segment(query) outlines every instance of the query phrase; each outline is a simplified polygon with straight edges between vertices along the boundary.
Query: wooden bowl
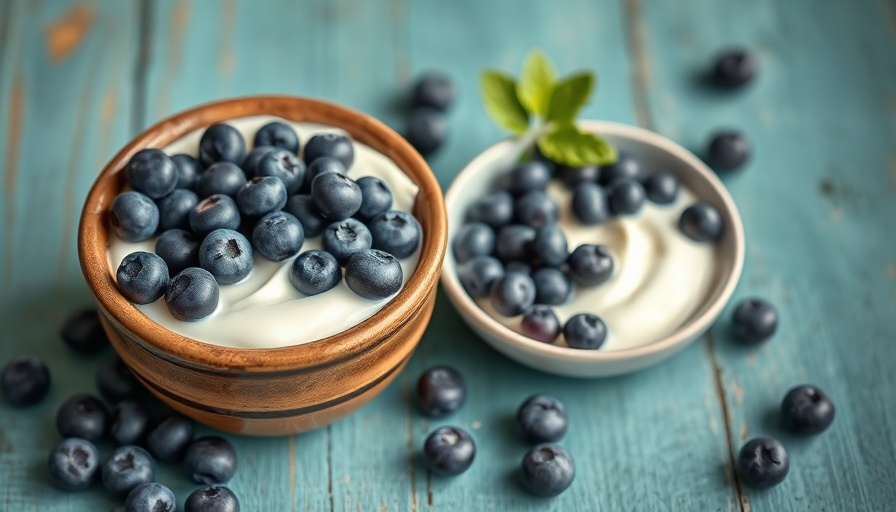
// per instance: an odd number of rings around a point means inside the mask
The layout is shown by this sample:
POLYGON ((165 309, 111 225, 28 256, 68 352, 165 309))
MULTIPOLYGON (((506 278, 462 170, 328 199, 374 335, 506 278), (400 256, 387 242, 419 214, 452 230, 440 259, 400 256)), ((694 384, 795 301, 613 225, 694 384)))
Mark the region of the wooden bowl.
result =
POLYGON ((402 137, 372 117, 331 103, 297 97, 263 96, 233 99, 204 105, 163 120, 136 137, 107 164, 91 189, 82 212, 78 237, 81 268, 98 304, 103 324, 115 349, 136 376, 156 396, 181 413, 220 430, 249 435, 287 435, 324 426, 352 412, 382 391, 405 366, 430 320, 447 237, 446 213, 440 186, 424 160, 402 137), (111 203, 127 183, 123 170, 132 155, 144 148, 160 148, 193 131, 220 122, 253 115, 271 115, 298 122, 314 122, 340 127, 355 140, 371 147, 392 160, 419 188, 413 213, 421 224, 423 237, 419 264, 404 288, 384 308, 363 323, 326 338, 304 344, 272 349, 239 349, 208 344, 171 332, 150 320, 119 293, 106 259, 111 233, 107 216, 111 203))

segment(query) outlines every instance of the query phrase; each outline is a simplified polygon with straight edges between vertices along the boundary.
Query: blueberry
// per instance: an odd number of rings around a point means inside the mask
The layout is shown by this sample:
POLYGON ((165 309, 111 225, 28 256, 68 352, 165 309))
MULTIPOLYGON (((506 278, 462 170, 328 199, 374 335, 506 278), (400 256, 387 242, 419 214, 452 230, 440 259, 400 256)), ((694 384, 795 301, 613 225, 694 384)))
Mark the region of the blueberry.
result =
POLYGON ((516 417, 521 434, 525 441, 531 443, 541 443, 554 442, 563 438, 567 432, 568 426, 568 417, 565 405, 558 399, 552 396, 541 394, 535 394, 526 399, 518 408, 516 417))
POLYGON ((447 75, 439 72, 428 72, 419 76, 413 87, 412 98, 412 105, 415 107, 429 107, 443 112, 447 110, 455 100, 455 89, 453 83, 447 75))
POLYGON ((780 442, 774 439, 761 437, 750 440, 741 448, 736 461, 736 468, 741 480, 745 485, 757 489, 769 488, 779 484, 786 478, 790 466, 788 453, 780 442))
POLYGON ((514 317, 524 314, 534 304, 535 292, 535 284, 530 276, 519 273, 508 273, 494 282, 490 291, 491 304, 498 313, 506 317, 514 317))
POLYGON ((310 196, 308 195, 296 195, 289 198, 283 210, 297 218, 303 226, 304 233, 306 237, 311 238, 319 236, 324 230, 329 223, 329 221, 320 215, 310 196))
POLYGON ((600 348, 606 340, 607 334, 607 329, 605 323, 598 317, 592 314, 583 313, 575 315, 568 319, 563 328, 563 333, 567 344, 570 348, 579 349, 594 350, 600 348))
POLYGON ((437 151, 442 145, 446 137, 447 127, 443 113, 431 108, 423 107, 413 108, 407 118, 405 137, 410 144, 422 155, 427 156, 437 151))
POLYGON ((576 248, 568 258, 569 272, 573 280, 581 286, 594 286, 603 283, 612 276, 614 268, 614 262, 606 247, 600 245, 584 244, 576 248))
POLYGON ((646 195, 643 187, 640 182, 627 178, 620 178, 607 186, 606 193, 609 210, 612 215, 634 215, 641 209, 646 195))
POLYGON ((55 486, 66 491, 78 491, 86 489, 92 484, 100 467, 99 454, 95 446, 88 440, 73 437, 64 440, 57 445, 51 452, 48 459, 48 464, 50 479, 55 486))
POLYGON ((257 146, 247 153, 240 166, 248 179, 255 177, 257 166, 262 157, 278 148, 271 146, 257 146))
POLYGON ((153 482, 146 482, 134 487, 128 494, 125 501, 125 507, 124 512, 176 512, 176 499, 172 491, 167 487, 159 483, 153 482))
POLYGON ((273 146, 287 150, 294 154, 298 154, 300 142, 294 129, 287 123, 280 121, 272 121, 261 127, 256 133, 254 139, 254 146, 273 146))
POLYGON ((485 297, 489 295, 492 284, 504 275, 504 270, 501 263, 496 259, 490 256, 484 255, 480 256, 475 256, 458 267, 458 279, 468 294, 474 299, 485 297))
POLYGON ((568 275, 563 271, 557 268, 551 267, 544 267, 533 272, 531 276, 536 288, 536 293, 535 302, 539 304, 554 305, 558 305, 566 302, 570 295, 572 290, 572 284, 568 275))
POLYGON ((57 411, 56 422, 57 429, 63 438, 78 437, 92 441, 100 438, 106 430, 108 419, 108 412, 102 402, 94 396, 86 394, 76 394, 66 400, 57 411))
POLYGON ((178 177, 177 166, 167 154, 158 149, 142 149, 133 155, 125 169, 128 180, 134 190, 154 199, 162 198, 173 191, 177 185, 178 177))
POLYGON ((393 210, 380 215, 370 222, 369 227, 372 238, 372 248, 387 252, 400 259, 406 258, 416 251, 421 241, 421 228, 418 222, 413 216, 406 212, 393 210))
POLYGON ((136 378, 128 367, 119 356, 113 355, 102 362, 97 368, 95 376, 95 381, 98 389, 103 397, 111 403, 115 403, 128 398, 134 398, 138 396, 142 389, 136 378))
POLYGON ((189 215, 199 202, 198 196, 192 191, 185 189, 176 189, 169 194, 158 201, 157 206, 159 210, 159 219, 158 228, 161 232, 176 228, 181 228, 185 229, 189 228, 189 215))
POLYGON ((350 169, 354 160, 354 148, 351 140, 347 136, 331 133, 325 133, 312 136, 306 144, 304 150, 304 160, 306 164, 312 164, 317 158, 324 157, 330 157, 339 160, 343 165, 345 169, 350 169))
POLYGON ((466 471, 473 463, 476 452, 475 443, 468 432, 458 427, 445 426, 436 429, 426 438, 423 449, 423 458, 427 467, 432 473, 445 476, 456 476, 466 471))
POLYGON ((575 476, 575 467, 572 457, 562 448, 556 444, 547 443, 535 446, 524 455, 521 465, 521 476, 524 487, 533 495, 541 497, 551 497, 559 495, 570 486, 575 476))
POLYGON ((110 208, 110 219, 111 225, 118 237, 127 242, 140 242, 152 237, 158 226, 160 217, 157 205, 148 197, 138 192, 130 191, 117 195, 110 208))
POLYGON ((748 298, 738 303, 732 314, 732 333, 738 341, 751 346, 760 343, 771 337, 776 331, 778 323, 778 317, 776 309, 768 302, 759 298, 748 298))
POLYGON ((361 205, 357 213, 363 220, 373 219, 379 215, 384 213, 390 209, 393 201, 393 195, 387 184, 378 178, 370 176, 366 176, 356 180, 357 186, 361 189, 362 197, 361 205))
POLYGON ((535 304, 524 313, 521 323, 521 330, 524 335, 537 341, 547 343, 551 343, 559 336, 561 329, 560 322, 553 309, 547 305, 535 304))
POLYGON ((477 256, 489 255, 493 252, 495 245, 495 234, 491 227, 483 223, 476 222, 466 224, 461 226, 452 243, 453 254, 457 262, 461 264, 477 256))
POLYGON ((467 214, 468 222, 480 222, 488 225, 496 229, 501 227, 511 222, 514 208, 512 196, 507 192, 502 191, 485 195, 478 198, 470 205, 467 214))
POLYGON ((318 175, 331 172, 344 175, 347 175, 347 170, 343 163, 338 159, 329 157, 320 157, 310 164, 308 164, 303 186, 306 190, 310 190, 311 183, 318 175))
POLYGON ((268 260, 278 262, 283 261, 297 254, 304 243, 304 233, 301 223, 293 215, 280 211, 276 211, 266 215, 257 223, 252 233, 252 242, 255 251, 268 260))
POLYGON ((237 229, 240 225, 241 218, 237 204, 231 197, 221 194, 216 194, 202 200, 190 213, 189 221, 191 229, 198 235, 203 237, 216 229, 237 229))
POLYGON ((436 418, 448 415, 456 411, 466 402, 466 387, 463 377, 454 369, 447 366, 435 366, 428 369, 422 374, 417 383, 417 401, 423 413, 430 417, 436 418))
POLYGON ((193 233, 180 229, 172 229, 163 233, 157 238, 155 246, 155 253, 164 260, 168 268, 169 275, 172 276, 177 274, 188 267, 199 266, 198 254, 200 241, 193 233))
POLYGON ((700 242, 712 242, 718 240, 721 236, 724 230, 723 220, 718 210, 713 206, 707 203, 695 203, 684 210, 681 215, 678 225, 680 231, 693 241, 700 242))
POLYGON ((237 468, 237 461, 235 449, 226 439, 216 436, 206 436, 197 439, 188 446, 184 461, 185 465, 193 480, 199 484, 209 485, 225 483, 233 477, 237 468))
POLYGON ((527 193, 519 198, 516 202, 514 210, 517 221, 523 224, 538 228, 543 225, 556 223, 559 217, 559 210, 557 205, 545 192, 539 191, 533 191, 527 193))
POLYGON ((617 161, 610 165, 602 168, 599 183, 603 186, 608 186, 614 182, 621 179, 639 181, 644 178, 640 163, 630 154, 624 151, 620 151, 617 161))
POLYGON ((251 271, 253 264, 253 252, 251 244, 243 235, 233 230, 219 229, 208 234, 200 246, 199 253, 200 266, 211 273, 219 284, 227 285, 236 283, 243 280, 251 271))
POLYGON ((255 177, 262 177, 266 176, 278 178, 282 181, 288 194, 295 194, 302 186, 304 181, 306 170, 305 163, 294 154, 289 151, 282 149, 277 149, 267 153, 259 159, 255 169, 255 177))
POLYGON ((175 165, 177 175, 176 188, 181 189, 194 190, 197 185, 202 169, 199 162, 192 156, 187 154, 177 154, 170 156, 175 165))
POLYGON ((573 214, 581 224, 590 225, 596 225, 605 222, 609 217, 609 207, 607 198, 603 189, 594 183, 586 182, 578 185, 574 188, 571 204, 573 214))
POLYGON ((64 342, 75 351, 84 354, 91 354, 96 353, 109 345, 108 337, 102 327, 96 308, 86 308, 74 312, 64 322, 60 330, 60 334, 64 342))
POLYGON ((599 167, 595 165, 590 165, 582 167, 573 167, 561 164, 557 164, 554 173, 554 177, 556 178, 569 188, 574 188, 580 184, 585 183, 596 183, 598 179, 601 175, 601 171, 599 167))
POLYGON ((518 224, 512 224, 503 227, 498 231, 495 244, 495 254, 498 259, 505 262, 527 260, 532 256, 532 245, 536 236, 536 230, 530 226, 518 224))
POLYGON ((802 385, 792 388, 785 396, 781 405, 781 409, 784 425, 791 432, 798 435, 816 435, 826 430, 833 422, 835 415, 835 407, 828 395, 816 386, 808 385, 802 385))
POLYGON ((563 232, 556 224, 550 224, 539 227, 536 231, 536 236, 533 242, 532 247, 533 254, 542 265, 558 267, 565 262, 569 255, 567 241, 563 232))
POLYGON ((213 275, 206 270, 196 267, 190 267, 180 272, 170 280, 168 289, 165 295, 165 299, 168 310, 176 319, 183 321, 194 321, 204 318, 213 313, 217 307, 219 299, 219 287, 213 275))
POLYGON ((118 268, 116 275, 119 288, 122 294, 130 301, 137 304, 148 304, 154 302, 164 295, 168 283, 169 277, 167 265, 163 259, 156 254, 140 251, 129 254, 125 257, 118 268))
POLYGON ((311 197, 320 214, 331 220, 342 220, 350 217, 358 211, 362 202, 362 195, 360 187, 351 179, 338 173, 321 173, 311 182, 311 197))
POLYGON ((364 298, 372 300, 380 300, 393 295, 400 290, 403 280, 403 272, 399 261, 391 254, 375 249, 365 249, 354 253, 348 261, 345 270, 345 279, 348 286, 353 292, 364 298))
POLYGON ((552 176, 552 169, 543 162, 535 160, 516 165, 508 175, 508 190, 513 194, 519 196, 531 191, 544 191, 546 188, 552 176))
POLYGON ((177 413, 172 413, 164 418, 149 431, 146 440, 146 446, 154 457, 164 462, 180 462, 183 458, 194 437, 194 425, 191 420, 177 413))
POLYGON ((287 200, 287 193, 286 188, 282 180, 269 176, 262 177, 258 176, 249 181, 237 194, 236 199, 237 205, 241 214, 250 217, 258 218, 283 208, 287 200))
POLYGON ((752 81, 757 72, 758 64, 755 58, 745 50, 740 48, 733 48, 722 52, 715 57, 711 73, 711 78, 714 84, 720 87, 731 89, 741 87, 752 81))
POLYGON ((344 266, 352 255, 356 252, 372 248, 372 234, 366 226, 356 219, 349 218, 342 221, 330 224, 324 231, 322 237, 322 243, 323 249, 333 255, 340 264, 344 266))
POLYGON ((745 134, 737 130, 729 129, 717 131, 711 136, 707 153, 707 162, 715 171, 733 171, 743 166, 750 159, 752 151, 750 143, 745 134))
POLYGON ((240 507, 239 501, 236 496, 229 488, 220 486, 205 486, 197 489, 190 494, 185 502, 184 509, 185 512, 240 512, 240 507))
POLYGON ((342 275, 339 263, 333 255, 325 251, 317 250, 310 250, 299 255, 293 262, 290 268, 289 280, 296 289, 306 295, 316 295, 332 289, 341 281, 342 275))
POLYGON ((104 486, 114 495, 125 496, 138 485, 153 481, 155 474, 155 465, 153 459, 147 451, 137 446, 127 445, 116 448, 103 464, 101 474, 104 486))
POLYGON ((657 204, 669 204, 674 203, 677 197, 680 187, 678 179, 672 174, 668 172, 659 172, 652 175, 644 181, 644 188, 648 199, 657 204))
POLYGON ((246 143, 240 132, 230 125, 223 123, 218 123, 208 127, 201 137, 199 145, 199 159, 204 167, 208 167, 217 162, 227 162, 239 165, 244 159, 246 152, 246 143))
POLYGON ((8 403, 17 406, 33 405, 41 401, 49 391, 51 380, 49 370, 43 361, 35 356, 27 355, 20 355, 9 360, 0 373, 0 386, 8 403))
POLYGON ((505 272, 517 272, 521 273, 532 276, 533 270, 532 266, 528 263, 523 261, 509 261, 504 267, 505 272))
POLYGON ((112 411, 109 430, 110 435, 115 443, 119 445, 132 445, 143 441, 145 435, 149 424, 149 414, 142 403, 133 399, 127 399, 118 403, 112 411))
POLYGON ((197 193, 200 198, 206 198, 213 195, 218 194, 235 197, 239 190, 243 188, 247 182, 246 174, 235 164, 227 162, 219 162, 209 167, 201 174, 197 184, 197 193))

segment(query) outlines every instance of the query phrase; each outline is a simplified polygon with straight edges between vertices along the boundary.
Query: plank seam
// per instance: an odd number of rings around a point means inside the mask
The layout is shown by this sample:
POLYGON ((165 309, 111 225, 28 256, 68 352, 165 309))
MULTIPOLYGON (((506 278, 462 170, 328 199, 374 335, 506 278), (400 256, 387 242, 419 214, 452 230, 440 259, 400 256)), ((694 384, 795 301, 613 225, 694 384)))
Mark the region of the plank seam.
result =
POLYGON ((650 80, 650 61, 646 49, 646 35, 643 20, 641 16, 641 0, 623 0, 623 13, 626 36, 626 45, 633 67, 631 76, 637 123, 644 128, 653 129, 653 121, 650 113, 648 97, 648 91, 650 80))
POLYGON ((146 127, 146 110, 148 98, 148 75, 150 62, 152 57, 151 50, 152 33, 154 28, 153 19, 154 10, 152 0, 140 0, 138 8, 138 50, 134 73, 134 93, 132 101, 131 134, 135 136, 146 127))
POLYGON ((327 425, 326 429, 327 439, 326 443, 327 449, 326 455, 327 467, 328 494, 329 508, 331 512, 335 510, 334 504, 333 483, 332 458, 332 425, 327 425))

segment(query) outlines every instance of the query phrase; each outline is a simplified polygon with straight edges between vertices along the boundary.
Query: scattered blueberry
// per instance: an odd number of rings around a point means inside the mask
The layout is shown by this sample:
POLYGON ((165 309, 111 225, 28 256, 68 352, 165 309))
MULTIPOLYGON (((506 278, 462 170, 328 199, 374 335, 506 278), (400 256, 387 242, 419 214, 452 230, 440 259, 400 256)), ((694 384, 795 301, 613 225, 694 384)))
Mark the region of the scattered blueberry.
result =
POLYGON ((614 182, 621 179, 639 181, 644 177, 640 163, 630 154, 624 151, 620 151, 617 161, 610 165, 602 168, 599 183, 603 186, 609 186, 614 182))
POLYGON ((183 321, 195 321, 206 317, 212 313, 217 307, 219 299, 219 287, 213 275, 204 269, 193 266, 182 271, 171 279, 165 297, 166 304, 169 311, 176 319, 183 321))
POLYGON ((346 265, 345 272, 346 283, 351 290, 361 297, 372 300, 378 300, 386 298, 396 293, 400 290, 403 280, 403 273, 400 263, 393 255, 376 249, 363 249, 352 254, 346 265))
POLYGON ((240 512, 240 504, 238 498, 229 488, 220 486, 205 486, 197 489, 190 494, 185 502, 184 509, 185 512, 240 512))
POLYGON ((515 317, 523 314, 534 304, 535 294, 535 284, 530 276, 519 273, 508 273, 494 282, 490 291, 491 304, 498 313, 506 317, 515 317))
POLYGON ((208 167, 217 162, 227 162, 239 165, 243 160, 246 153, 246 143, 240 132, 230 125, 223 123, 218 123, 208 127, 201 137, 199 145, 199 159, 204 167, 208 167))
POLYGON ((236 283, 244 279, 252 269, 253 263, 253 251, 250 242, 241 234, 235 231, 226 229, 218 229, 208 234, 200 246, 199 257, 201 267, 211 273, 219 284, 227 285, 236 283))
POLYGON ((463 377, 453 368, 441 365, 429 368, 422 374, 417 383, 417 402, 425 415, 435 418, 442 417, 457 411, 466 401, 466 387, 463 377))
POLYGON ((413 87, 412 100, 413 107, 427 107, 435 109, 442 112, 446 111, 454 101, 455 97, 455 89, 453 84, 449 77, 442 73, 438 72, 426 72, 418 77, 413 87))
POLYGON ((516 418, 522 435, 525 441, 531 443, 542 443, 558 441, 565 436, 568 428, 568 415, 564 404, 558 399, 552 396, 541 394, 535 394, 526 399, 518 409, 516 418))
POLYGON ((737 130, 729 129, 718 131, 712 135, 710 141, 707 153, 707 163, 714 169, 718 171, 733 171, 743 166, 750 158, 752 152, 751 145, 745 134, 737 130))
POLYGON ((541 497, 551 497, 559 495, 570 486, 575 476, 575 467, 572 457, 562 448, 556 444, 547 443, 535 446, 524 455, 521 465, 521 474, 523 485, 531 494, 541 497))
POLYGON ((531 276, 535 284, 536 292, 535 303, 539 304, 554 305, 558 305, 567 301, 572 291, 572 284, 568 275, 563 271, 558 268, 550 267, 543 267, 533 272, 531 276))
POLYGON ((195 482, 206 485, 220 484, 229 481, 235 473, 237 468, 236 452, 230 442, 223 438, 216 436, 206 436, 197 439, 188 446, 184 461, 187 470, 195 482))
POLYGON ((495 254, 498 259, 505 262, 527 260, 532 256, 532 243, 534 242, 536 235, 535 229, 529 226, 520 224, 513 224, 502 227, 498 230, 495 245, 495 254))
POLYGON ((142 442, 146 433, 149 422, 149 414, 142 403, 133 399, 127 399, 118 403, 113 409, 110 422, 109 432, 114 442, 118 445, 133 445, 142 442))
POLYGON ((202 200, 191 212, 189 218, 191 229, 198 235, 203 237, 216 229, 238 229, 241 219, 237 204, 231 197, 221 194, 216 194, 202 200))
POLYGON ((458 268, 458 277, 460 282, 468 294, 474 299, 485 297, 489 295, 492 284, 504 275, 504 270, 501 263, 496 259, 490 256, 484 255, 476 256, 462 264, 458 268))
POLYGON ((110 217, 111 225, 118 237, 127 242, 140 242, 152 237, 158 227, 160 215, 157 205, 148 197, 136 191, 128 191, 117 196, 110 207, 110 217))
POLYGON ((282 149, 278 149, 267 153, 260 158, 255 168, 255 177, 264 177, 266 176, 278 178, 282 181, 285 186, 287 193, 291 195, 299 191, 303 184, 305 178, 306 168, 305 163, 294 154, 289 151, 282 149))
POLYGON ((429 470, 437 475, 450 476, 458 475, 466 471, 473 463, 476 452, 476 446, 469 433, 458 427, 445 426, 435 429, 426 439, 423 449, 423 458, 429 470))
POLYGON ((177 413, 172 413, 164 418, 149 431, 146 440, 146 446, 154 457, 164 462, 180 462, 183 458, 194 437, 194 425, 191 420, 177 413))
POLYGON ((187 154, 175 154, 170 157, 175 164, 177 175, 176 188, 194 190, 197 185, 202 169, 198 161, 193 157, 187 154))
MULTIPOLYGON (((147 482, 140 484, 132 489, 128 494, 125 501, 125 507, 124 512, 176 512, 176 499, 172 491, 164 485, 154 482, 147 482)), ((220 509, 224 512, 227 509, 220 509)))
POLYGON ((612 276, 614 268, 614 263, 611 255, 605 246, 588 244, 583 244, 576 248, 568 258, 569 272, 573 280, 582 286, 595 286, 604 282, 612 276))
POLYGON ((325 133, 312 136, 306 144, 304 150, 304 159, 305 163, 311 165, 317 158, 324 157, 330 157, 339 160, 343 165, 346 170, 350 169, 354 160, 354 149, 351 141, 347 136, 331 133, 325 133))
POLYGON ((370 222, 369 227, 372 238, 372 248, 387 252, 400 259, 406 258, 415 252, 421 241, 421 227, 417 220, 410 214, 402 211, 393 210, 380 215, 370 222))
POLYGON ((668 172, 658 172, 647 178, 644 182, 644 187, 647 198, 657 204, 671 204, 676 200, 680 187, 678 179, 672 174, 668 172))
POLYGON ((571 204, 573 214, 580 223, 587 225, 596 225, 606 221, 609 217, 609 207, 607 198, 603 189, 594 183, 586 182, 578 185, 574 188, 571 204))
POLYGON ((332 220, 342 220, 350 217, 358 211, 362 202, 362 195, 360 187, 351 179, 338 173, 323 173, 314 178, 311 184, 311 196, 314 203, 321 215, 332 220))
POLYGON ((712 81, 718 86, 731 89, 741 87, 752 81, 757 72, 758 64, 756 60, 750 53, 743 49, 738 48, 734 48, 723 51, 716 56, 714 62, 711 74, 712 81))
POLYGON ((108 412, 102 402, 94 396, 86 394, 76 394, 67 399, 60 407, 57 412, 56 419, 57 430, 63 438, 76 437, 93 441, 98 439, 105 433, 108 421, 108 412))
POLYGON ((519 196, 531 191, 544 191, 546 188, 552 176, 552 170, 543 162, 535 160, 518 165, 511 170, 508 176, 507 188, 513 194, 519 196))
POLYGON ((176 189, 169 194, 158 201, 157 206, 159 210, 159 217, 158 230, 165 231, 176 228, 181 228, 185 229, 189 228, 189 216, 191 211, 196 207, 199 202, 198 196, 192 191, 185 189, 176 189))
POLYGON ((97 368, 95 379, 97 387, 103 397, 112 404, 128 398, 135 398, 141 393, 142 389, 136 378, 128 367, 118 355, 112 355, 102 362, 97 368))
POLYGON ((781 410, 784 424, 788 430, 797 435, 816 435, 826 430, 833 422, 835 415, 835 407, 829 396, 816 386, 808 385, 802 385, 792 388, 785 396, 781 405, 781 410))
POLYGON ((74 312, 64 322, 60 330, 60 334, 64 342, 75 351, 84 354, 91 354, 96 353, 109 345, 108 337, 103 329, 96 308, 85 308, 74 312))
POLYGON ((531 226, 536 228, 547 224, 556 223, 559 217, 559 210, 557 205, 544 191, 532 191, 525 194, 518 199, 515 204, 514 211, 517 221, 523 224, 531 226))
POLYGON ((50 479, 55 486, 66 491, 78 491, 86 489, 92 484, 100 468, 99 454, 95 446, 88 440, 73 437, 61 441, 51 452, 48 459, 48 464, 50 479))
POLYGON ((356 180, 357 186, 361 189, 362 197, 361 205, 357 213, 362 219, 367 220, 372 219, 386 212, 391 208, 393 200, 393 195, 387 184, 378 178, 370 176, 366 176, 356 180))
POLYGON ((167 154, 158 149, 142 149, 133 155, 125 169, 128 180, 135 191, 142 193, 153 199, 159 199, 169 194, 175 189, 178 179, 177 166, 167 154))
POLYGON ((321 216, 314 205, 313 201, 309 195, 294 195, 288 199, 283 211, 289 213, 298 219, 302 225, 305 236, 311 238, 319 236, 330 222, 321 216))
POLYGON ((323 249, 333 255, 341 265, 345 265, 351 256, 355 253, 372 247, 372 235, 368 228, 361 222, 353 218, 349 218, 331 224, 323 231, 322 242, 323 249))
POLYGON ((495 247, 495 234, 492 228, 484 223, 476 222, 463 225, 453 239, 452 246, 454 256, 457 263, 462 264, 471 259, 478 256, 482 256, 491 254, 495 247))
POLYGON ((693 241, 700 242, 710 242, 718 240, 721 236, 723 232, 723 221, 720 213, 715 207, 707 203, 695 203, 684 210, 679 220, 678 226, 680 231, 693 241))
POLYGON ((562 230, 556 224, 547 224, 536 229, 536 236, 532 245, 532 251, 534 256, 541 265, 557 267, 564 263, 567 259, 569 255, 568 247, 566 238, 562 230))
POLYGON ((153 253, 140 251, 129 254, 125 257, 118 268, 116 275, 119 288, 122 294, 130 301, 137 304, 148 304, 154 302, 163 296, 168 285, 169 275, 167 265, 161 257, 153 253))
POLYGON ((768 302, 759 298, 749 298, 741 301, 735 308, 732 314, 732 334, 742 343, 753 345, 763 342, 772 336, 776 331, 778 323, 778 317, 776 309, 768 302))
POLYGON ((568 319, 563 329, 564 337, 568 346, 575 349, 595 350, 601 347, 605 341, 607 336, 607 329, 605 323, 598 317, 592 314, 583 313, 575 315, 568 319))
POLYGON ((779 484, 786 478, 790 466, 788 453, 780 442, 771 438, 754 438, 746 443, 741 449, 736 460, 736 468, 742 482, 749 487, 760 489, 772 487, 779 484))
POLYGON ((268 260, 277 262, 285 260, 297 254, 304 242, 304 232, 301 224, 293 215, 281 211, 277 211, 265 215, 256 225, 252 234, 252 242, 255 251, 268 260))
POLYGON ((496 229, 510 223, 513 217, 514 207, 512 196, 508 193, 503 191, 485 195, 478 198, 471 204, 468 210, 467 215, 469 222, 480 222, 488 225, 496 229))
POLYGON ((261 127, 256 133, 254 139, 254 147, 271 146, 281 148, 289 151, 294 154, 298 154, 300 142, 294 129, 287 123, 280 121, 272 121, 261 127))
POLYGON ((427 156, 437 151, 442 145, 446 137, 447 127, 443 113, 433 108, 421 107, 412 110, 408 116, 405 137, 412 146, 422 155, 427 156))
POLYGON ((240 165, 245 174, 248 179, 254 178, 258 164, 262 157, 275 150, 278 148, 271 146, 255 146, 246 156, 240 165))
POLYGON ((49 370, 42 360, 32 355, 20 355, 9 360, 5 365, 0 373, 0 386, 8 403, 17 406, 33 405, 41 401, 48 393, 51 381, 49 370))
POLYGON ((240 167, 235 164, 227 162, 219 162, 209 167, 201 174, 197 184, 197 193, 200 198, 206 198, 216 194, 220 194, 228 196, 232 198, 246 185, 247 179, 245 174, 240 167))
POLYGON ((287 200, 287 194, 286 187, 280 179, 269 176, 256 177, 251 180, 237 193, 236 200, 239 210, 244 216, 258 218, 283 208, 287 200))
POLYGON ((569 188, 573 188, 582 183, 593 183, 597 182, 598 178, 601 174, 601 169, 595 165, 590 165, 582 167, 574 167, 561 164, 555 165, 554 177, 569 188))
POLYGON ((547 305, 535 304, 524 313, 521 323, 521 330, 524 335, 537 341, 545 343, 551 343, 559 336, 561 329, 560 322, 553 309, 547 305))
POLYGON ((331 172, 344 175, 347 175, 347 169, 341 161, 335 158, 327 157, 320 157, 315 160, 312 163, 308 164, 303 186, 305 190, 310 190, 311 183, 318 175, 331 172))
POLYGON ((201 240, 196 237, 192 232, 180 229, 173 229, 164 232, 157 238, 155 246, 155 253, 164 260, 168 268, 170 277, 189 267, 199 266, 199 262, 198 253, 201 240))
POLYGON ((645 196, 645 191, 640 182, 627 178, 620 178, 608 185, 606 191, 608 207, 611 214, 616 215, 632 215, 637 213, 641 208, 644 202, 645 196))
POLYGON ((296 289, 306 295, 316 295, 331 289, 341 281, 342 275, 339 263, 333 255, 325 251, 317 250, 311 250, 300 254, 293 262, 289 275, 290 281, 296 289))

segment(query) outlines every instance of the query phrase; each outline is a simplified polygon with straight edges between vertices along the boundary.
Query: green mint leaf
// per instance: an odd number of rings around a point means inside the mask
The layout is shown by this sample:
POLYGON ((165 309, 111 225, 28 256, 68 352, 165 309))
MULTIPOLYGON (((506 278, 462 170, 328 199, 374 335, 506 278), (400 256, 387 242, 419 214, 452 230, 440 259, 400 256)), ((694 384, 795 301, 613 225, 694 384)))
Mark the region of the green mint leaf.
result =
POLYGON ((580 167, 588 165, 608 165, 616 161, 617 155, 615 148, 602 138, 596 134, 580 131, 575 125, 564 125, 538 140, 538 149, 550 160, 573 167, 580 167))
POLYGON ((498 125, 516 134, 524 132, 529 128, 529 113, 524 109, 517 95, 516 83, 513 78, 499 71, 487 70, 481 76, 480 84, 483 103, 487 112, 498 125))
POLYGON ((555 71, 551 63, 543 51, 536 49, 531 51, 524 62, 520 79, 517 89, 517 94, 524 107, 531 113, 544 117, 547 113, 550 100, 556 79, 555 71))
POLYGON ((582 72, 558 82, 553 89, 550 99, 546 117, 546 121, 561 124, 572 123, 580 110, 588 102, 595 80, 594 75, 589 72, 582 72))

